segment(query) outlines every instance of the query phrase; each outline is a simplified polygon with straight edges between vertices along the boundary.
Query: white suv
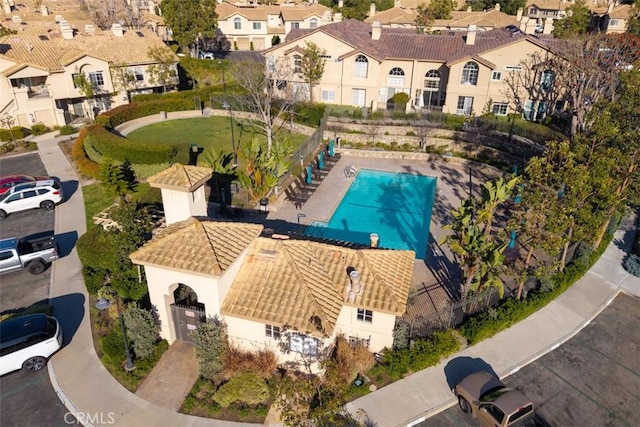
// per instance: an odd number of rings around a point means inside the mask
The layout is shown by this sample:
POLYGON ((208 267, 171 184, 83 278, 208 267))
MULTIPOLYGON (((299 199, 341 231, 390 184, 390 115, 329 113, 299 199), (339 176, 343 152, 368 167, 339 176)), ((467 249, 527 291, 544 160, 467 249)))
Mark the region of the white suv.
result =
POLYGON ((36 208, 41 208, 49 211, 54 209, 55 205, 63 201, 63 193, 60 183, 54 180, 43 180, 39 181, 16 185, 2 195, 0 197, 0 219, 4 219, 10 213, 36 208))
POLYGON ((33 314, 0 322, 0 375, 4 375, 10 372, 21 369, 28 371, 38 371, 45 367, 50 356, 62 346, 63 340, 62 329, 57 319, 43 314, 33 314))

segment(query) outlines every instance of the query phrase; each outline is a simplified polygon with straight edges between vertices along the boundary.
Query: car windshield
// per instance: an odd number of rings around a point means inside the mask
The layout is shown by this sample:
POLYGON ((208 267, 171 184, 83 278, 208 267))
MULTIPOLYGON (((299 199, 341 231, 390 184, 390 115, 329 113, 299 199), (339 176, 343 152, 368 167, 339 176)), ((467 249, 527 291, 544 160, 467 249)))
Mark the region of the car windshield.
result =
POLYGON ((0 196, 0 202, 4 201, 4 200, 12 193, 8 191, 6 192, 1 195, 0 196))

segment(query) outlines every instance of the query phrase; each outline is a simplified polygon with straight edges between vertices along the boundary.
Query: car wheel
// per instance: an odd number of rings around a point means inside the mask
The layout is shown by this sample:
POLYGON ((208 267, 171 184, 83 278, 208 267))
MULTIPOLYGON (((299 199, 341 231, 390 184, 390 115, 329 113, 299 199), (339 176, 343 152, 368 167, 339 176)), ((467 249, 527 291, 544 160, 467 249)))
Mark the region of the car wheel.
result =
POLYGON ((38 260, 33 260, 35 261, 30 262, 27 267, 28 272, 32 274, 40 274, 44 272, 46 268, 46 266, 42 261, 38 260))
POLYGON ((46 201, 41 202, 40 207, 45 210, 50 211, 54 209, 56 204, 49 200, 44 200, 46 201))
POLYGON ((43 357, 39 356, 35 356, 28 359, 23 363, 22 367, 24 370, 33 372, 38 371, 45 367, 47 363, 47 359, 43 357))
POLYGON ((469 402, 463 397, 462 396, 458 396, 458 403, 461 410, 465 413, 469 413, 471 409, 470 406, 469 402))
POLYGON ((7 217, 7 213, 3 210, 0 210, 0 219, 5 219, 7 217))

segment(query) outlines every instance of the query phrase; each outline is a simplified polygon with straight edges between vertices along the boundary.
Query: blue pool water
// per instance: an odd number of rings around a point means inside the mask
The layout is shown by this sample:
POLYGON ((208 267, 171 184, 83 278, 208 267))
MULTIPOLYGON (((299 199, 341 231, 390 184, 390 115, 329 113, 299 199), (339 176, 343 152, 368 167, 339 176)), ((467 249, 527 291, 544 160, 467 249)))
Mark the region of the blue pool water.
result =
POLYGON ((428 240, 431 215, 437 181, 435 177, 375 171, 363 169, 359 172, 328 223, 314 221, 305 229, 304 234, 313 236, 364 244, 370 244, 370 233, 376 233, 380 236, 378 246, 382 248, 415 250, 417 259, 425 259, 428 240))

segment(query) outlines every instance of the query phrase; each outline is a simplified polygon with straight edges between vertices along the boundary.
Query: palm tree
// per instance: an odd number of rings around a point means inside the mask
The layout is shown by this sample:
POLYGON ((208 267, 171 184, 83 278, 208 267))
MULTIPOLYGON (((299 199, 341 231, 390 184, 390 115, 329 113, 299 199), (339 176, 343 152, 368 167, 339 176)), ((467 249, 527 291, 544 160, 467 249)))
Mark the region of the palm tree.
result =
POLYGON ((203 154, 200 160, 203 165, 212 169, 215 185, 215 193, 217 197, 220 196, 219 179, 220 176, 226 176, 234 173, 233 157, 233 153, 225 153, 221 150, 207 149, 203 154))
POLYGON ((505 202, 511 196, 516 185, 520 182, 520 178, 517 176, 513 176, 510 180, 505 182, 503 177, 485 183, 482 188, 482 197, 481 204, 482 208, 478 212, 478 222, 484 222, 484 234, 488 236, 491 232, 492 223, 495 211, 500 204, 505 202))

